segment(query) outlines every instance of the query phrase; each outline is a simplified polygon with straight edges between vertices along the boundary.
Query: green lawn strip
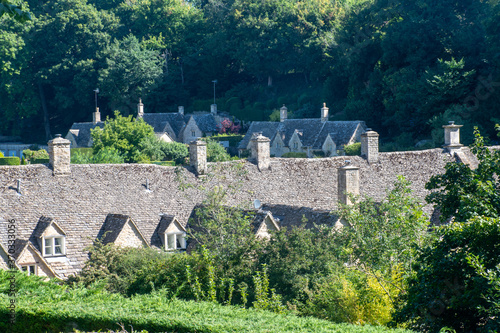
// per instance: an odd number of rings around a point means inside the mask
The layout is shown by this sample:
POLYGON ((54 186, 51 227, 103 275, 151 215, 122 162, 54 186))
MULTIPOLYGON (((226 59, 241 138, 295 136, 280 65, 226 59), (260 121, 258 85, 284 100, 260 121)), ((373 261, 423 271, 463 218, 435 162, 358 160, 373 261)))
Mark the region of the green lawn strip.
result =
MULTIPOLYGON (((118 295, 107 294, 107 299, 101 295, 93 295, 76 300, 64 299, 39 302, 34 297, 20 296, 17 301, 17 317, 16 332, 45 331, 65 331, 74 327, 83 330, 99 330, 118 329, 118 322, 136 330, 146 329, 150 332, 172 331, 181 332, 337 332, 395 332, 403 333, 403 330, 391 330, 384 327, 350 325, 346 324, 336 324, 319 319, 299 317, 292 315, 279 315, 265 311, 229 306, 222 306, 218 304, 205 302, 191 302, 179 300, 168 300, 160 293, 150 295, 142 295, 128 299, 118 295)), ((3 305, 1 314, 2 322, 7 323, 6 315, 3 305)), ((2 302, 5 306, 7 299, 2 297, 2 302)), ((9 326, 3 328, 0 323, 0 328, 5 329, 9 326)))

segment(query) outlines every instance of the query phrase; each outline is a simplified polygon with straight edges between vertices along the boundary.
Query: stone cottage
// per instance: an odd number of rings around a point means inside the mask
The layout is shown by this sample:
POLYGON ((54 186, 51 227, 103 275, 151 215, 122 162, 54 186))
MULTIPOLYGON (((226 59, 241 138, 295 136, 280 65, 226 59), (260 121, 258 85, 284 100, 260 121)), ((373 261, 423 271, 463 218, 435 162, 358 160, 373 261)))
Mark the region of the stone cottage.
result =
POLYGON ((311 119, 287 119, 288 111, 285 105, 280 110, 280 122, 272 122, 268 121, 256 122, 252 122, 248 130, 246 135, 240 143, 239 148, 240 152, 247 149, 251 149, 251 140, 253 136, 260 134, 270 139, 270 151, 272 156, 281 157, 284 153, 291 152, 295 152, 306 153, 308 157, 313 157, 314 152, 321 152, 325 156, 336 156, 338 150, 342 151, 344 145, 348 145, 359 141, 362 133, 366 132, 366 124, 362 121, 329 121, 328 116, 329 110, 324 103, 321 109, 321 118, 311 119))
MULTIPOLYGON (((196 139, 201 137, 214 135, 218 132, 218 128, 223 120, 230 117, 229 113, 217 111, 217 104, 211 105, 211 112, 197 111, 191 114, 184 114, 184 106, 179 106, 177 113, 144 113, 144 105, 140 99, 137 108, 137 119, 142 118, 145 122, 153 127, 156 136, 160 139, 166 142, 179 142, 187 144, 196 139)), ((103 127, 105 122, 102 122, 98 108, 93 114, 93 122, 74 123, 68 132, 65 138, 70 141, 73 148, 78 147, 92 147, 91 130, 97 127, 103 127)))
MULTIPOLYGON (((196 206, 201 204, 206 197, 206 190, 226 184, 240 184, 238 191, 229 192, 226 201, 232 207, 246 202, 249 210, 256 199, 262 203, 253 227, 258 235, 264 237, 273 229, 304 224, 308 227, 318 224, 336 225, 337 221, 329 213, 337 208, 339 202, 347 202, 346 192, 370 196, 376 200, 383 199, 387 190, 401 174, 412 183, 413 195, 422 201, 428 193, 424 186, 432 175, 443 173, 446 162, 459 161, 475 164, 475 158, 466 147, 461 147, 459 140, 459 125, 445 125, 446 141, 445 149, 387 153, 378 153, 378 135, 371 130, 361 135, 362 156, 339 156, 317 159, 287 159, 270 157, 270 139, 262 136, 255 138, 252 159, 219 163, 207 163, 203 144, 191 143, 191 165, 180 168, 143 164, 72 165, 69 161, 70 141, 58 137, 49 142, 50 165, 0 166, 0 267, 7 267, 9 262, 30 274, 65 278, 80 271, 89 256, 85 249, 96 239, 121 245, 181 250, 189 246, 188 220, 196 206)), ((429 216, 434 212, 428 205, 425 210, 429 216)))

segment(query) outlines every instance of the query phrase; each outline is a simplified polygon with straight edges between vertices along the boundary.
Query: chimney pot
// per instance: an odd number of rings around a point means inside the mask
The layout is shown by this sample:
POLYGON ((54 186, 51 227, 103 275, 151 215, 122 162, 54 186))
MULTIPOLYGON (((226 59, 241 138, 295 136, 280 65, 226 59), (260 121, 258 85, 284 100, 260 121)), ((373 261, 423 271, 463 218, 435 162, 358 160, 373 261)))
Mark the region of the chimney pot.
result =
POLYGON ((251 139, 252 145, 251 144, 252 159, 256 160, 258 168, 261 171, 269 169, 270 165, 270 139, 260 134, 251 139))
POLYGON ((286 106, 285 105, 284 103, 283 105, 280 109, 280 122, 284 122, 287 118, 287 110, 288 110, 286 106))
POLYGON ((71 174, 70 165, 70 141, 66 139, 62 138, 61 134, 56 134, 55 139, 48 141, 49 155, 49 162, 53 170, 53 176, 65 176, 71 174))
POLYGON ((365 157, 368 163, 374 163, 378 162, 379 146, 379 134, 371 129, 367 128, 366 132, 361 135, 361 156, 365 157))
POLYGON ((194 167, 197 175, 204 175, 207 170, 207 145, 205 141, 199 140, 195 140, 190 143, 189 147, 190 161, 190 165, 194 167))

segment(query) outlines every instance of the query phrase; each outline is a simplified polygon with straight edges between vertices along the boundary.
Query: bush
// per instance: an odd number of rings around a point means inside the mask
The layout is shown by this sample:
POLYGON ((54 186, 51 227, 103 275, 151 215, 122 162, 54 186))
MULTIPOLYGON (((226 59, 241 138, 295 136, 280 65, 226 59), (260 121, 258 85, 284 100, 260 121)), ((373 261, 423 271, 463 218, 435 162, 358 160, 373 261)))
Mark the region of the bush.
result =
MULTIPOLYGON (((27 150, 23 150, 22 154, 24 158, 29 162, 27 163, 34 163, 34 160, 36 160, 43 159, 41 160, 47 159, 48 161, 49 157, 48 152, 44 149, 39 149, 35 150, 29 149, 25 149, 27 150)), ((39 148, 37 147, 31 147, 34 148, 39 148)), ((44 162, 39 162, 42 163, 46 163, 44 162)))
POLYGON ((307 154, 303 152, 286 152, 288 153, 285 153, 280 157, 285 158, 307 158, 307 154))
POLYGON ((48 159, 50 158, 35 158, 31 160, 31 164, 48 164, 50 160, 48 159))
POLYGON ((349 145, 345 146, 344 149, 345 154, 349 156, 357 156, 361 155, 361 143, 359 142, 349 145))
POLYGON ((244 135, 238 134, 221 134, 214 136, 210 137, 211 140, 219 142, 222 141, 228 141, 229 143, 229 147, 237 147, 241 141, 243 139, 244 135))
POLYGON ((189 153, 187 145, 177 142, 173 142, 167 143, 162 141, 161 145, 160 143, 161 150, 164 154, 164 160, 169 161, 173 161, 177 164, 183 164, 185 158, 189 156, 189 153))
POLYGON ((11 156, 13 157, 0 157, 0 165, 20 165, 20 158, 15 156, 11 156))
POLYGON ((76 164, 119 164, 124 163, 124 159, 117 150, 111 147, 105 147, 96 154, 92 154, 92 151, 84 150, 86 151, 78 150, 72 150, 71 159, 71 163, 76 164))
POLYGON ((210 162, 220 162, 227 161, 231 160, 231 156, 227 153, 226 149, 216 141, 212 140, 209 138, 206 139, 207 143, 207 161, 210 162))

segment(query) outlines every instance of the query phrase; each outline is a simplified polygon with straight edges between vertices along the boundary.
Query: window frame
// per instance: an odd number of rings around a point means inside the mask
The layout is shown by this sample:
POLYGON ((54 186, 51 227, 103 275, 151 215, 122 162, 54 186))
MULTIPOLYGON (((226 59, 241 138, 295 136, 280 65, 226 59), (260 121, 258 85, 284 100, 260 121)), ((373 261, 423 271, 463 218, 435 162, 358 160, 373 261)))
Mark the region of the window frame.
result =
POLYGON ((65 256, 66 254, 66 244, 65 239, 66 237, 62 235, 58 235, 60 236, 56 236, 44 237, 42 239, 42 253, 44 257, 50 257, 65 256), (62 240, 60 244, 56 244, 56 239, 62 240), (60 253, 56 253, 56 248, 60 248, 60 253), (50 244, 46 243, 50 241, 50 244), (51 249, 48 252, 47 249, 51 249))
POLYGON ((28 276, 35 275, 35 276, 38 275, 37 272, 37 265, 35 264, 26 264, 24 265, 20 265, 21 267, 21 271, 23 272, 27 272, 28 276), (31 268, 33 268, 33 272, 32 273, 31 268))
POLYGON ((168 233, 164 233, 164 239, 165 249, 170 251, 175 250, 185 250, 187 247, 186 237, 186 233, 184 232, 172 232, 168 233), (179 241, 180 247, 176 246, 179 241), (173 247, 170 246, 171 243, 173 243, 173 247), (169 239, 173 236, 173 240, 169 239))

